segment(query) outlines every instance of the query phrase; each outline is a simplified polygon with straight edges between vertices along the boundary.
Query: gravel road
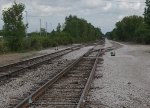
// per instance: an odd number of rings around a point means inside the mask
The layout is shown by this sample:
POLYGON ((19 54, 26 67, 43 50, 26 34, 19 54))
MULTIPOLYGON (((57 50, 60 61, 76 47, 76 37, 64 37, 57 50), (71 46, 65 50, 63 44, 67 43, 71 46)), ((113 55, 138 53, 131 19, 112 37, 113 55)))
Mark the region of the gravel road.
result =
POLYGON ((89 46, 91 47, 85 47, 70 53, 66 55, 59 59, 55 60, 54 60, 48 64, 40 66, 38 69, 34 69, 27 72, 19 77, 14 79, 8 83, 0 86, 0 108, 8 108, 9 104, 9 103, 13 103, 17 99, 23 97, 28 94, 30 93, 31 88, 33 88, 37 86, 37 84, 50 77, 51 75, 51 77, 55 75, 61 70, 65 67, 69 65, 74 59, 76 59, 93 47, 94 46, 89 46))
MULTIPOLYGON (((96 71, 96 76, 93 82, 92 87, 87 98, 87 104, 88 104, 86 108, 137 108, 150 108, 150 85, 149 87, 150 81, 150 46, 142 45, 128 45, 120 44, 123 45, 122 48, 116 50, 116 56, 114 57, 110 56, 110 52, 106 53, 103 57, 104 61, 102 67, 98 68, 97 73, 96 71), (104 76, 102 77, 96 77, 100 75, 104 76)), ((106 41, 106 46, 110 46, 111 43, 107 40, 106 41)))

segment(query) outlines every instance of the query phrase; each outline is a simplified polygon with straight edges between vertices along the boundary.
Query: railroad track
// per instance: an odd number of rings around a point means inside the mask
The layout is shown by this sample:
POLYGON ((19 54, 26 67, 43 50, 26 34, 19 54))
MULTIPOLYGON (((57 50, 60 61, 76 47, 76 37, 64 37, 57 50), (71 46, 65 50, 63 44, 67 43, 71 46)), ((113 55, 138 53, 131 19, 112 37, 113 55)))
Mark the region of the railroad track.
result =
POLYGON ((18 75, 23 73, 23 71, 24 73, 26 69, 34 68, 42 64, 46 63, 51 60, 55 59, 64 55, 73 51, 81 48, 81 47, 79 44, 78 46, 74 46, 63 50, 60 50, 60 51, 49 54, 44 55, 36 57, 34 57, 30 59, 25 60, 14 63, 13 63, 3 66, 0 67, 0 82, 5 82, 6 80, 6 83, 8 79, 18 76, 18 75))
POLYGON ((63 70, 51 79, 50 80, 45 82, 45 84, 38 89, 34 91, 31 95, 26 98, 27 99, 20 100, 16 103, 10 105, 10 108, 27 108, 31 107, 40 108, 44 107, 55 108, 80 108, 84 103, 85 96, 86 96, 90 87, 90 84, 94 75, 95 69, 96 71, 97 63, 99 62, 100 58, 99 58, 102 54, 101 50, 90 49, 87 53, 86 53, 63 70))

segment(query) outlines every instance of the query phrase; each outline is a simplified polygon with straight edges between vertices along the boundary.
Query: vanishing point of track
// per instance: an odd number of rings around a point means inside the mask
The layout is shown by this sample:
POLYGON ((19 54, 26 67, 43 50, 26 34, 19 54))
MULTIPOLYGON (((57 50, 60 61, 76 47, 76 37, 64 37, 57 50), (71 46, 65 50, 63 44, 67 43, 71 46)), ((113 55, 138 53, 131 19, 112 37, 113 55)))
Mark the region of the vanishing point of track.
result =
POLYGON ((101 49, 97 50, 93 48, 93 49, 90 50, 78 59, 74 61, 74 62, 64 69, 54 77, 47 82, 41 87, 38 89, 25 99, 17 104, 15 107, 16 108, 27 108, 31 107, 40 108, 44 107, 55 108, 81 108, 83 104, 84 106, 85 97, 87 94, 90 87, 90 84, 93 78, 97 65, 97 63, 101 60, 100 57, 103 53, 101 49))

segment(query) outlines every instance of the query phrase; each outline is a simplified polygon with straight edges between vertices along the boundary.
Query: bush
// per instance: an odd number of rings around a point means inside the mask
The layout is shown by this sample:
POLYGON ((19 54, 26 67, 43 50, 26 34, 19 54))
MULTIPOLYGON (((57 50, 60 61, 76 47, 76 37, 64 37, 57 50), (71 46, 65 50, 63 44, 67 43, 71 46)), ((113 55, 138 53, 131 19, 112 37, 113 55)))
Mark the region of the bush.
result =
POLYGON ((6 44, 4 40, 0 40, 0 54, 6 53, 8 50, 6 46, 6 44))
POLYGON ((112 30, 114 31, 110 32, 109 37, 111 39, 122 41, 129 41, 141 43, 146 44, 150 44, 150 34, 149 29, 145 23, 144 20, 144 18, 139 16, 130 16, 123 18, 123 20, 119 22, 116 23, 116 28, 112 30))
POLYGON ((47 47, 51 46, 51 42, 49 37, 44 37, 41 39, 42 43, 42 47, 45 48, 49 48, 47 47))
POLYGON ((31 46, 30 46, 32 50, 38 50, 42 49, 42 41, 40 37, 38 36, 33 36, 35 37, 31 37, 31 46))
POLYGON ((25 51, 31 50, 31 39, 29 38, 24 38, 22 44, 22 50, 25 51))
POLYGON ((70 34, 63 32, 58 32, 60 33, 56 33, 54 41, 58 44, 56 45, 63 45, 72 44, 73 43, 73 39, 70 35, 70 34))
POLYGON ((145 44, 150 44, 150 33, 148 31, 147 36, 146 34, 144 38, 145 44))

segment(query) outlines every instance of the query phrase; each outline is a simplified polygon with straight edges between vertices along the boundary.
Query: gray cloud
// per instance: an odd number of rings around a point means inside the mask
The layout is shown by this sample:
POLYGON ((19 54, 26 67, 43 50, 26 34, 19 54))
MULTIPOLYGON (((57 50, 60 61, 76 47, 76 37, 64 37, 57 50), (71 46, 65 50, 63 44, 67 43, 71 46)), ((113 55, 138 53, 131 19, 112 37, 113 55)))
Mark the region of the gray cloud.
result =
MULTIPOLYGON (((76 15, 87 20, 94 25, 98 27, 102 27, 100 28, 105 32, 112 30, 115 25, 116 22, 120 20, 125 16, 134 15, 132 14, 138 15, 142 15, 144 11, 145 3, 141 0, 132 0, 119 0, 123 2, 117 2, 114 0, 42 0, 15 0, 18 2, 24 3, 26 6, 26 10, 28 13, 29 28, 28 32, 39 30, 39 20, 42 19, 42 27, 45 27, 45 22, 48 22, 48 30, 50 31, 57 26, 58 22, 63 23, 66 16, 71 15, 69 14, 76 15)), ((2 17, 2 12, 1 12, 4 8, 8 8, 13 2, 13 0, 0 0, 0 17, 2 17)), ((0 28, 2 28, 3 22, 4 21, 0 20, 0 28)))

